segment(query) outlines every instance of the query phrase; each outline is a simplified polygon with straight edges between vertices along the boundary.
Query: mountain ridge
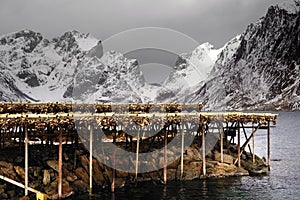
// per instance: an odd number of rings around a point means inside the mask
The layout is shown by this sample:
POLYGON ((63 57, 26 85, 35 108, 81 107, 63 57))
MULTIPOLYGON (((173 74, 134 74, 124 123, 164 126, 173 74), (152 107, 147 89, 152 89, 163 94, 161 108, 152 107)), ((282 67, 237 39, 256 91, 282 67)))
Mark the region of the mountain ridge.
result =
POLYGON ((17 32, 0 36, 0 101, 92 101, 121 103, 138 102, 163 102, 194 103, 203 102, 206 110, 274 109, 283 110, 300 109, 300 88, 299 84, 300 76, 299 68, 300 62, 300 31, 299 0, 293 3, 270 6, 265 16, 247 26, 246 31, 227 42, 221 49, 215 49, 210 43, 203 43, 194 50, 179 56, 174 69, 162 85, 150 84, 146 82, 140 69, 138 60, 125 58, 122 54, 112 51, 104 53, 101 41, 88 34, 81 33, 75 30, 65 32, 62 36, 56 37, 51 40, 44 38, 40 33, 25 29, 17 32))

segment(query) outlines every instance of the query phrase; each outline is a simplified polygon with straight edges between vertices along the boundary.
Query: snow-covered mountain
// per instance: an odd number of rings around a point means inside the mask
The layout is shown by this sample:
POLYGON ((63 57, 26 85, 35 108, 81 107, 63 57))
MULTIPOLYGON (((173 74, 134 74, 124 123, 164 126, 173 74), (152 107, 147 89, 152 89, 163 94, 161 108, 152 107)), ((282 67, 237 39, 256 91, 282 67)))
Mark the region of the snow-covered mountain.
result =
POLYGON ((144 82, 143 77, 138 67, 136 60, 131 60, 124 58, 121 54, 114 52, 108 52, 103 55, 103 50, 101 42, 88 34, 83 34, 76 31, 65 32, 61 37, 57 37, 50 41, 46 39, 39 33, 29 30, 22 30, 22 31, 6 35, 0 38, 0 65, 1 69, 0 76, 0 101, 64 101, 79 100, 92 101, 96 100, 105 102, 110 101, 118 102, 128 100, 141 102, 140 94, 133 91, 138 87, 143 87, 144 82), (137 82, 132 81, 137 79, 137 82))
POLYGON ((157 94, 156 101, 161 102, 179 102, 183 103, 185 101, 184 98, 194 87, 203 81, 206 80, 214 65, 220 52, 221 52, 223 48, 219 49, 215 49, 212 45, 208 43, 204 43, 197 47, 193 52, 184 54, 179 57, 176 63, 175 68, 163 84, 162 88, 157 94))
POLYGON ((299 84, 300 76, 300 26, 299 1, 272 6, 268 9, 267 14, 255 23, 249 25, 243 33, 235 37, 219 49, 215 49, 210 43, 204 43, 191 52, 180 55, 174 69, 162 85, 153 85, 146 82, 138 64, 138 60, 125 58, 122 54, 112 51, 104 53, 101 41, 88 34, 84 34, 77 31, 69 31, 58 37, 51 40, 46 39, 39 33, 29 30, 23 30, 18 32, 0 36, 0 101, 89 101, 112 102, 191 102, 195 103, 203 102, 207 110, 224 109, 283 109, 300 108, 300 88, 299 84))
MULTIPOLYGON (((10 34, 0 37, 0 56, 1 60, 0 65, 1 69, 0 101, 86 101, 115 102, 119 103, 126 102, 156 102, 157 92, 162 90, 161 86, 146 83, 143 75, 136 59, 127 59, 120 53, 112 51, 103 53, 102 43, 88 34, 83 34, 76 31, 70 31, 65 33, 60 37, 55 38, 50 41, 46 39, 39 33, 29 30, 24 30, 10 34)), ((181 73, 185 72, 188 76, 192 76, 196 81, 197 77, 191 72, 197 70, 195 66, 199 63, 203 63, 203 67, 207 67, 211 68, 213 62, 207 55, 208 52, 214 52, 209 44, 204 44, 195 50, 190 57, 197 64, 189 65, 181 73)), ((167 80, 165 89, 171 84, 167 80)), ((169 80, 176 78, 176 73, 169 80)), ((205 80, 206 72, 202 78, 205 80)), ((210 55, 214 60, 214 55, 210 55)), ((176 81, 180 80, 179 76, 176 81)))
POLYGON ((34 32, 30 30, 23 30, 18 32, 6 35, 1 37, 0 42, 1 74, 1 79, 5 84, 0 85, 2 93, 0 100, 5 101, 57 101, 63 98, 65 90, 72 84, 74 75, 76 72, 80 59, 84 58, 90 49, 97 46, 101 49, 101 43, 88 35, 79 33, 78 31, 67 32, 61 36, 50 41, 46 39, 39 33, 34 32))
POLYGON ((198 89, 191 95, 185 100, 193 102, 202 101, 206 103, 206 109, 218 109, 216 108, 231 109, 290 109, 300 103, 300 72, 299 68, 300 62, 300 24, 299 1, 292 3, 286 3, 270 7, 265 16, 255 23, 249 25, 242 35, 229 42, 220 55, 216 62, 208 80, 203 83, 198 85, 198 89))

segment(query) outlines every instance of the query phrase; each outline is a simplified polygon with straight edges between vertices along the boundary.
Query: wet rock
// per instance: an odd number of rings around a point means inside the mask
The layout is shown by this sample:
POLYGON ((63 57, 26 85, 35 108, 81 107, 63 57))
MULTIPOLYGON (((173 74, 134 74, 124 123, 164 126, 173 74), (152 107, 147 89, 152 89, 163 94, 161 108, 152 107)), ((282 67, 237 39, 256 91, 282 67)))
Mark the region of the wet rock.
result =
POLYGON ((0 185, 0 194, 4 193, 5 192, 6 184, 2 185, 0 185))
POLYGON ((248 174, 255 175, 264 175, 268 174, 268 168, 265 164, 264 165, 262 160, 260 161, 257 159, 256 163, 253 164, 251 160, 241 160, 241 165, 250 173, 248 174))
POLYGON ((86 156, 81 156, 80 159, 81 164, 83 168, 87 171, 89 171, 89 158, 86 156))
POLYGON ((9 169, 13 169, 13 165, 14 164, 10 163, 4 161, 0 161, 0 167, 3 168, 9 169))
POLYGON ((167 180, 176 180, 180 178, 180 170, 174 169, 168 169, 167 172, 167 180))
POLYGON ((63 175, 66 177, 67 181, 71 182, 75 182, 73 181, 77 180, 78 177, 72 172, 70 172, 67 168, 63 168, 63 175))
POLYGON ((58 187, 58 183, 56 179, 55 181, 51 182, 46 188, 45 186, 45 190, 44 188, 46 194, 48 194, 50 196, 55 195, 57 192, 58 187))
POLYGON ((58 172, 58 161, 54 160, 48 160, 47 163, 47 165, 53 169, 57 172, 58 172))
POLYGON ((97 161, 98 160, 93 159, 92 161, 93 171, 93 178, 94 182, 98 185, 102 185, 105 181, 104 177, 103 176, 101 168, 97 161))
POLYGON ((189 147, 188 147, 185 153, 185 159, 192 160, 201 160, 201 156, 199 150, 197 148, 189 147))
MULTIPOLYGON (((46 194, 50 196, 52 200, 53 199, 58 199, 58 195, 57 191, 58 187, 58 180, 56 180, 52 182, 51 181, 50 185, 45 188, 45 190, 46 194)), ((70 196, 72 193, 73 195, 73 189, 69 184, 69 182, 65 179, 63 179, 62 182, 62 195, 64 198, 70 196)))
POLYGON ((67 162, 69 159, 69 158, 68 154, 64 153, 63 154, 64 158, 67 162))
POLYGON ((76 180, 73 184, 75 188, 76 191, 83 192, 88 192, 89 190, 89 184, 85 182, 82 180, 76 180))
POLYGON ((175 161, 168 165, 168 169, 177 169, 178 168, 178 164, 179 166, 181 161, 180 158, 176 159, 175 161))
POLYGON ((235 171, 237 170, 235 169, 237 169, 235 165, 230 165, 223 163, 217 163, 214 167, 207 169, 207 176, 210 177, 216 177, 229 176, 233 176, 235 171))
POLYGON ((43 173, 43 183, 44 185, 48 185, 51 181, 51 176, 49 170, 44 170, 43 173))
POLYGON ((24 197, 20 197, 19 200, 29 200, 31 199, 27 196, 22 196, 24 197))
POLYGON ((84 168, 80 167, 75 170, 75 175, 80 178, 83 182, 88 183, 89 183, 89 175, 88 173, 84 168))
POLYGON ((14 166, 14 168, 17 174, 24 180, 25 180, 25 172, 23 168, 19 166, 14 166))
POLYGON ((241 167, 242 168, 237 168, 237 171, 235 172, 235 176, 248 176, 249 174, 249 172, 243 168, 241 167))
POLYGON ((0 162, 0 174, 6 177, 16 180, 16 175, 17 175, 14 169, 14 168, 13 164, 7 162, 1 161, 0 162))
POLYGON ((214 166, 219 162, 217 161, 207 161, 206 163, 206 167, 207 169, 212 168, 216 167, 214 166))
MULTIPOLYGON (((234 163, 234 159, 233 156, 224 153, 223 156, 223 162, 228 164, 232 164, 234 163)), ((221 153, 217 151, 215 151, 214 154, 215 160, 221 162, 221 153)))
POLYGON ((116 178, 115 181, 115 188, 121 188, 125 186, 126 181, 122 178, 116 178))
MULTIPOLYGON (((10 190, 8 191, 7 192, 7 193, 10 198, 11 199, 12 199, 16 196, 16 192, 14 190, 10 190)), ((1 192, 0 191, 0 193, 1 193, 1 192)))
POLYGON ((0 194, 0 199, 8 199, 8 194, 7 193, 4 193, 0 194))
MULTIPOLYGON (((191 180, 199 178, 201 173, 202 173, 202 162, 200 161, 191 161, 186 164, 184 164, 183 171, 183 179, 186 180, 191 180)), ((177 170, 178 176, 180 176, 180 173, 181 167, 182 166, 178 165, 178 169, 177 170)))

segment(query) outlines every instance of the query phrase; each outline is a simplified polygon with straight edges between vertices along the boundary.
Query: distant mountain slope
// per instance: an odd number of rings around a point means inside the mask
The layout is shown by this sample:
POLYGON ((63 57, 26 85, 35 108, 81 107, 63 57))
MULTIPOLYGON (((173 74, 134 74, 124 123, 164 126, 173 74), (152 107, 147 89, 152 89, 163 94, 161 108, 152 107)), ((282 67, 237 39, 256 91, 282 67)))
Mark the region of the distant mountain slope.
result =
POLYGON ((289 4, 285 3, 280 5, 272 6, 268 9, 267 14, 257 22, 249 25, 245 31, 240 37, 240 42, 236 43, 236 47, 228 57, 228 46, 224 48, 210 75, 210 79, 199 85, 197 90, 185 100, 194 102, 201 101, 206 102, 206 109, 214 109, 219 106, 228 109, 289 109, 300 101, 300 84, 299 86, 300 74, 299 68, 300 62, 300 23, 299 2, 289 4), (213 99, 220 99, 215 105, 213 99), (223 97, 217 96, 221 93, 223 97))

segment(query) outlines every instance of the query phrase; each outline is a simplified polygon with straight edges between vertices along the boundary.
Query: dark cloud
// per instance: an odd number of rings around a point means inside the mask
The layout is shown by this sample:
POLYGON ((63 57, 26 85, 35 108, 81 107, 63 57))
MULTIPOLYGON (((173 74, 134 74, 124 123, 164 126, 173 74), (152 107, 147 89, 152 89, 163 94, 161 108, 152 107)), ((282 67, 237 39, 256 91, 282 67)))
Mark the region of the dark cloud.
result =
POLYGON ((229 39, 242 32, 249 23, 254 22, 262 16, 270 5, 281 2, 281 0, 174 0, 82 0, 80 1, 74 0, 0 0, 0 24, 1 26, 0 35, 26 28, 32 29, 41 33, 49 38, 61 35, 63 32, 74 29, 84 32, 90 32, 93 36, 103 40, 114 34, 128 29, 147 26, 155 26, 173 29, 184 33, 192 37, 200 43, 208 41, 218 47, 222 46, 229 39))

